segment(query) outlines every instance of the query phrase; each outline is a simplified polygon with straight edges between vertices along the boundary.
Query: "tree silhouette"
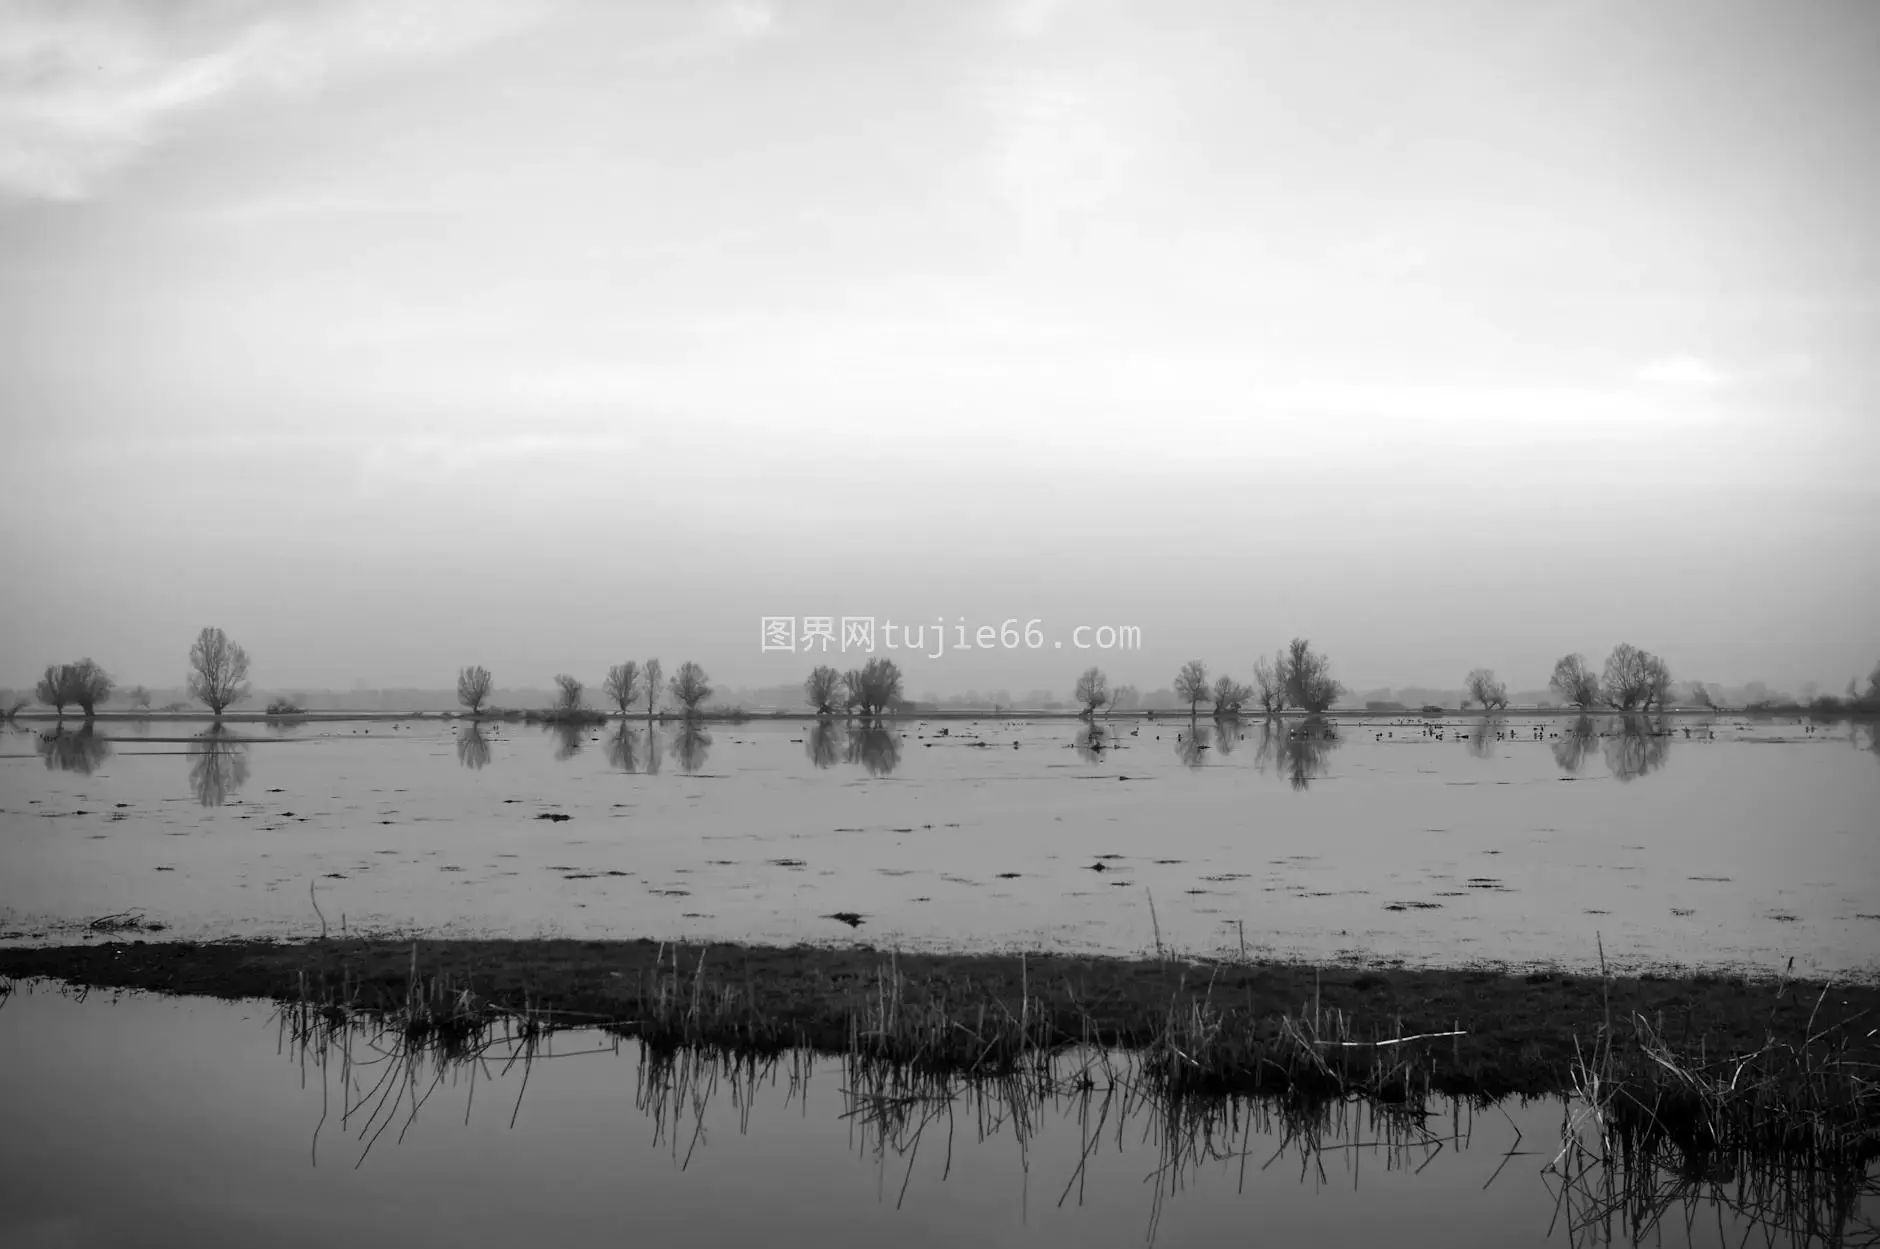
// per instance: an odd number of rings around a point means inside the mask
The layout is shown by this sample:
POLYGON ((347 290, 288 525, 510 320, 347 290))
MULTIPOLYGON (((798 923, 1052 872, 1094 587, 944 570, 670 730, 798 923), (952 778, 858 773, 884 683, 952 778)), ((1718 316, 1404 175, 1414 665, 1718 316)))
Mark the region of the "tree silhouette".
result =
POLYGON ((1199 702, 1207 700, 1210 695, 1206 664, 1197 659, 1186 662, 1178 673, 1173 687, 1178 700, 1189 703, 1191 710, 1191 719, 1197 715, 1199 702))
POLYGON ((490 672, 480 665, 460 668, 457 681, 457 696, 460 703, 469 709, 472 715, 478 715, 492 692, 493 682, 490 672))
POLYGON ((189 655, 190 670, 187 685, 190 696, 208 706, 214 716, 219 717, 227 707, 247 697, 249 690, 247 680, 249 657, 243 648, 229 640, 221 628, 205 626, 192 646, 189 655))

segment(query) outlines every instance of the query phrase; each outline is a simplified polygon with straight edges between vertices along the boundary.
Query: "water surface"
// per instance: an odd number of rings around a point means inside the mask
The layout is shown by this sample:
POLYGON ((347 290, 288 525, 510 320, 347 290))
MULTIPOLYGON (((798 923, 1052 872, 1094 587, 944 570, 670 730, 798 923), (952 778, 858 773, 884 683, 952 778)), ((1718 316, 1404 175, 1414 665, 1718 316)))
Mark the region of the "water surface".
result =
POLYGON ((1193 1246, 1243 1240, 1325 1246, 1739 1245, 1828 1243, 1782 1232, 1780 1224, 1821 1218, 1855 1242, 1875 1234, 1880 1176, 1828 1203, 1748 1214, 1736 1178, 1550 1170, 1573 1108, 1556 1101, 1482 1109, 1435 1102, 1417 1123, 1350 1102, 1301 1132, 1274 1109, 1241 1102, 1184 1120, 1125 1092, 1026 1098, 988 1086, 897 1108, 837 1059, 794 1060, 742 1073, 708 1062, 653 1064, 638 1045, 587 1032, 563 1033, 531 1052, 497 1043, 475 1064, 402 1063, 394 1043, 365 1034, 311 1053, 285 1042, 266 1005, 94 994, 82 1001, 39 986, 0 999, 0 1094, 9 1129, 0 1135, 0 1242, 10 1246, 552 1244, 641 1240, 664 1244, 1193 1246), (1627 1218, 1625 1198, 1654 1212, 1641 1223, 1627 1218))
POLYGON ((321 922, 446 934, 622 936, 775 942, 852 938, 907 947, 1034 947, 1135 954, 1162 942, 1188 952, 1380 957, 1418 964, 1479 960, 1596 962, 1598 941, 1618 965, 1723 963, 1831 974, 1870 972, 1880 957, 1880 771, 1870 727, 1678 719, 1657 721, 1451 718, 1437 733, 1413 721, 1340 722, 1330 730, 1118 720, 1097 734, 1078 722, 916 721, 872 727, 794 721, 555 729, 432 719, 211 728, 196 722, 101 723, 92 733, 16 728, 0 749, 0 929, 16 940, 68 939, 97 916, 134 911, 172 936, 317 935, 321 922), (854 932, 830 915, 862 915, 854 932))

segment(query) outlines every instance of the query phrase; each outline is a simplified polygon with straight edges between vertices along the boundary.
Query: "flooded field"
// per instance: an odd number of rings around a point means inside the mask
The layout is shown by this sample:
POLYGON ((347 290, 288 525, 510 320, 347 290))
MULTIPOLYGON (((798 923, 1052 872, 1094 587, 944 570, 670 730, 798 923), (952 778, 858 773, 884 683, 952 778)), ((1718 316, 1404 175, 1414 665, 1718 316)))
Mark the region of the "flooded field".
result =
POLYGON ((1096 732, 1075 721, 904 721, 869 727, 784 721, 568 729, 427 719, 211 727, 202 721, 104 722, 87 732, 20 725, 0 740, 0 927, 9 942, 74 940, 100 917, 129 914, 168 938, 361 930, 417 930, 432 935, 556 935, 771 942, 858 940, 907 948, 1037 948, 1136 954, 1162 944, 1187 952, 1396 959, 1419 965, 1486 960, 1597 963, 1596 936, 1616 966, 1729 964, 1813 974, 1871 973, 1880 955, 1880 765, 1871 727, 1677 718, 1657 722, 1517 717, 1335 722, 1328 730, 1118 720, 1096 732))
POLYGON ((1860 1244, 1880 1235, 1880 1173, 1827 1178, 1745 1170, 1723 1160, 1698 1175, 1601 1153, 1597 1127, 1570 1101, 1384 1108, 1351 1099, 1305 1113, 1251 1100, 1159 1103, 1102 1054, 1065 1056, 1052 1079, 921 1085, 833 1057, 733 1063, 685 1052, 662 1057, 602 1032, 562 1032, 533 1043, 497 1036, 447 1061, 370 1029, 296 1037, 262 1004, 68 994, 24 984, 0 1000, 0 1097, 11 1129, 0 1136, 0 1241, 9 1245, 559 1243, 649 1229, 661 1243, 998 1244, 1179 1246, 1258 1237, 1319 1245, 1860 1244))

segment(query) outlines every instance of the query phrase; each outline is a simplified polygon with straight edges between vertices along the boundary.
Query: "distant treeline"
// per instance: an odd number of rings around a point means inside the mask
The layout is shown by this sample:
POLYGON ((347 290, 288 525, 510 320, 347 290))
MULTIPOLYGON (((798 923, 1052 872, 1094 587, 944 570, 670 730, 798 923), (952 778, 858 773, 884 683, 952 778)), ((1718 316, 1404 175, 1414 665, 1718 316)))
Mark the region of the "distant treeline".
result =
MULTIPOLYGON (((1331 676, 1331 661, 1298 637, 1270 657, 1260 656, 1244 683, 1196 658, 1182 665, 1170 685, 1143 693, 1131 684, 1114 684, 1094 666, 1080 672, 1067 699, 1042 687, 1017 696, 1004 689, 915 699, 905 693, 903 674, 893 660, 877 657, 845 672, 820 664, 800 684, 734 691, 718 699, 703 667, 689 659, 667 680, 658 658, 612 665, 597 688, 617 714, 663 715, 663 706, 686 716, 789 712, 885 714, 927 711, 1074 711, 1083 714, 1208 708, 1217 717, 1358 709, 1383 714, 1442 709, 1502 710, 1513 706, 1630 712, 1688 708, 1732 709, 1751 714, 1880 715, 1880 662, 1864 679, 1851 678, 1839 697, 1806 685, 1799 697, 1770 690, 1758 681, 1734 689, 1706 681, 1675 681, 1662 658, 1622 642, 1596 672, 1578 652, 1560 658, 1546 688, 1512 695, 1491 669, 1472 669, 1460 689, 1389 688, 1352 692, 1331 676)), ((470 715, 578 720, 602 719, 582 680, 558 673, 554 690, 497 686, 492 672, 478 664, 460 668, 455 691, 415 687, 256 694, 248 683, 249 655, 218 628, 206 627, 188 650, 186 681, 173 689, 123 688, 92 658, 48 665, 32 691, 0 690, 0 715, 11 717, 36 702, 62 715, 69 706, 88 718, 112 703, 132 711, 186 712, 201 707, 216 715, 245 702, 266 700, 262 714, 283 719, 316 711, 467 711, 470 715)))

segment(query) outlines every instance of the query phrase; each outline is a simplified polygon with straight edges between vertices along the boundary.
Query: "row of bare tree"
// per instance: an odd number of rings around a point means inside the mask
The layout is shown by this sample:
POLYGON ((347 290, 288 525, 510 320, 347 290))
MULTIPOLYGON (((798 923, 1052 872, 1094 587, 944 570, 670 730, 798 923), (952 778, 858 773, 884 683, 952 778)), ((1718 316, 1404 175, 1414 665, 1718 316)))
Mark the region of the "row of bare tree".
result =
MULTIPOLYGON (((189 651, 187 685, 191 697, 207 705, 217 717, 229 706, 248 695, 248 656, 242 647, 230 641, 220 628, 204 627, 189 651)), ((94 717, 97 705, 108 700, 116 689, 115 680, 89 656, 72 663, 48 665, 33 691, 36 699, 63 716, 66 706, 77 707, 87 719, 94 717)), ((151 700, 149 692, 141 684, 124 692, 132 708, 149 708, 151 700)), ((3 709, 9 716, 24 707, 24 699, 3 709)))
MULTIPOLYGON (((1586 710, 1602 704, 1618 711, 1663 710, 1672 695, 1672 676, 1663 659, 1627 643, 1618 644, 1608 657, 1602 673, 1595 675, 1582 654, 1569 654, 1558 661, 1548 685, 1565 703, 1586 710)), ((1702 683, 1695 683, 1693 699, 1706 707, 1712 702, 1702 683)))
POLYGON ((893 660, 877 657, 868 660, 861 668, 841 672, 830 666, 817 666, 804 681, 805 702, 820 716, 831 716, 839 709, 873 717, 895 709, 904 702, 903 675, 893 660))
MULTIPOLYGON (((631 660, 610 667, 602 684, 603 693, 623 717, 644 697, 646 716, 657 715, 663 669, 660 659, 652 658, 643 665, 631 660)), ((683 663, 664 688, 685 709, 686 715, 694 715, 714 691, 703 667, 689 659, 683 663)), ((493 677, 487 668, 478 665, 460 668, 457 684, 458 700, 474 715, 482 714, 494 690, 493 677)), ((557 693, 554 711, 566 715, 577 715, 588 711, 584 683, 564 672, 555 676, 557 693)))

